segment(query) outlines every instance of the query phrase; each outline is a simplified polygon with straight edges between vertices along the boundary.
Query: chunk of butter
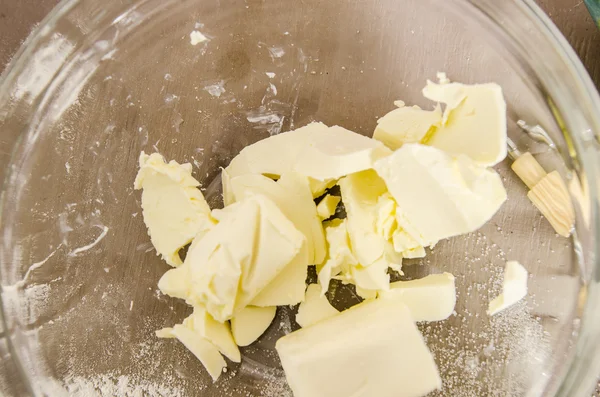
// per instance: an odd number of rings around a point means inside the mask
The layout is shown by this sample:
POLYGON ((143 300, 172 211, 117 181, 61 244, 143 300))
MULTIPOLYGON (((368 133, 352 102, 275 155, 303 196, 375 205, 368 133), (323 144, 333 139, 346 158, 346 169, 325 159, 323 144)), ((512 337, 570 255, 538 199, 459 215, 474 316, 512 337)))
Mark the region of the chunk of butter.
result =
POLYGON ((157 331, 157 336, 162 337, 168 337, 169 334, 174 335, 173 330, 178 327, 184 327, 198 334, 199 337, 206 339, 219 349, 219 351, 233 362, 241 362, 241 357, 240 352, 233 338, 229 324, 217 322, 201 305, 194 308, 193 313, 184 320, 182 324, 177 325, 173 328, 167 328, 157 331))
POLYGON ((305 176, 321 181, 336 179, 348 174, 371 168, 376 160, 388 155, 392 152, 380 142, 355 133, 338 126, 329 127, 321 123, 312 123, 304 127, 270 137, 244 148, 231 162, 226 171, 231 178, 245 174, 266 174, 278 176, 293 171, 305 176))
POLYGON ((224 206, 226 207, 235 202, 235 197, 232 191, 231 184, 231 178, 229 174, 226 169, 222 168, 221 171, 221 175, 222 193, 224 206))
POLYGON ((337 315, 291 333, 279 339, 276 345, 286 377, 295 397, 346 397, 350 396, 405 397, 419 397, 441 387, 441 380, 433 358, 415 324, 407 307, 401 303, 392 300, 376 299, 359 304, 337 315))
POLYGON ((468 85, 457 83, 451 83, 437 84, 429 81, 423 91, 423 95, 430 100, 446 104, 442 124, 424 143, 456 155, 463 154, 482 166, 492 166, 503 160, 507 153, 507 137, 506 104, 504 100, 501 87, 495 83, 468 85))
MULTIPOLYGON (((387 268, 393 265, 398 270, 400 269, 402 257, 398 255, 393 255, 393 244, 377 230, 380 212, 380 197, 388 193, 388 189, 383 181, 374 170, 368 170, 357 173, 351 174, 338 181, 347 215, 347 227, 353 253, 362 267, 367 268, 374 264, 379 268, 378 274, 386 275, 377 278, 381 280, 376 289, 388 289, 389 283, 387 273, 387 268)), ((362 288, 369 289, 373 288, 360 285, 356 284, 362 288)), ((373 275, 374 268, 369 272, 373 275)))
MULTIPOLYGON (((326 191, 328 189, 332 187, 337 183, 337 179, 327 179, 323 181, 318 180, 307 176, 309 186, 313 199, 315 199, 323 195, 326 191)), ((225 169, 221 169, 221 176, 223 195, 223 200, 225 206, 229 205, 235 202, 235 198, 231 189, 231 177, 225 169)))
POLYGON ((341 272, 349 273, 350 266, 358 265, 358 261, 352 252, 350 246, 350 242, 347 231, 347 219, 335 219, 325 223, 325 232, 328 245, 328 253, 326 263, 322 266, 317 266, 318 272, 318 281, 322 289, 322 296, 328 289, 330 280, 341 272))
POLYGON ((174 298, 184 299, 185 300, 189 298, 191 293, 191 276, 189 263, 184 263, 183 265, 165 272, 159 280, 158 285, 159 290, 163 293, 174 298))
POLYGON ((209 374, 214 381, 218 380, 223 370, 227 365, 218 348, 194 330, 187 327, 181 324, 177 324, 172 328, 166 328, 156 332, 158 337, 177 338, 189 350, 198 358, 209 374))
POLYGON ((325 220, 331 217, 335 214, 336 209, 341 200, 340 196, 334 196, 328 194, 321 200, 317 206, 317 214, 321 220, 325 220))
POLYGON ((192 167, 190 163, 180 164, 174 161, 167 163, 159 153, 148 155, 142 152, 139 158, 139 171, 136 177, 134 185, 135 189, 142 189, 142 206, 144 221, 147 227, 152 242, 158 254, 171 266, 179 266, 182 262, 178 253, 180 249, 189 243, 201 231, 211 228, 215 223, 210 216, 210 209, 198 187, 200 183, 191 175, 192 167))
POLYGON ((267 329, 272 322, 276 314, 276 306, 266 307, 247 306, 238 312, 231 320, 231 324, 233 336, 238 346, 248 346, 257 340, 267 329))
POLYGON ((361 291, 360 296, 366 299, 371 293, 381 290, 389 290, 390 278, 388 271, 390 264, 387 260, 381 258, 366 267, 360 264, 350 267, 349 277, 348 277, 347 281, 353 283, 361 291))
POLYGON ((361 297, 366 299, 376 294, 378 290, 385 290, 389 289, 389 275, 387 271, 391 264, 384 255, 368 266, 363 266, 357 259, 351 244, 348 234, 348 219, 335 219, 326 223, 326 237, 329 249, 327 260, 323 266, 318 266, 318 281, 321 286, 323 295, 327 291, 331 279, 338 279, 345 283, 350 283, 354 284, 361 297))
POLYGON ((474 231, 482 226, 495 214, 507 197, 500 176, 493 170, 483 168, 466 156, 453 157, 436 148, 418 144, 405 144, 390 156, 376 162, 375 168, 384 181, 397 204, 396 217, 399 227, 403 230, 422 247, 429 246, 442 239, 474 231))
POLYGON ((387 192, 386 185, 374 170, 368 170, 353 174, 340 179, 338 183, 340 187, 342 197, 347 215, 347 227, 353 252, 361 265, 368 266, 382 257, 384 252, 385 239, 376 232, 377 209, 376 208, 379 197, 387 192))
POLYGON ((321 287, 317 284, 312 284, 307 287, 305 300, 300 304, 296 318, 296 322, 302 327, 307 327, 318 322, 336 315, 340 312, 330 304, 326 296, 321 295, 321 287))
POLYGON ((310 262, 308 256, 308 250, 305 243, 300 251, 288 265, 263 289, 258 294, 251 302, 251 305, 263 307, 275 306, 294 305, 304 300, 304 291, 306 287, 306 280, 308 272, 308 265, 310 262))
POLYGON ((385 115, 377 121, 377 125, 372 138, 382 142, 389 148, 393 150, 397 149, 406 143, 419 143, 435 132, 436 128, 440 126, 442 121, 442 113, 439 105, 432 111, 423 110, 417 106, 408 107, 402 106, 385 115))
POLYGON ((258 174, 247 174, 231 178, 230 183, 231 192, 236 202, 253 194, 261 194, 273 201, 287 218, 306 236, 309 259, 309 263, 320 263, 324 260, 326 252, 325 238, 321 221, 317 213, 317 209, 312 197, 306 177, 293 172, 282 174, 280 179, 276 182, 265 176, 258 174))
POLYGON ((528 274, 526 269, 517 261, 508 261, 505 266, 502 293, 490 302, 487 311, 488 315, 494 315, 518 302, 527 295, 527 284, 528 274))
POLYGON ((456 301, 455 280, 453 275, 449 273, 429 275, 420 279, 408 281, 398 281, 390 284, 390 291, 379 291, 379 297, 383 299, 394 299, 405 304, 411 312, 412 317, 416 321, 440 321, 449 317, 453 312, 455 307, 456 301))
MULTIPOLYGON (((377 215, 375 223, 375 227, 378 234, 384 238, 387 242, 392 241, 391 249, 390 251, 389 243, 385 245, 389 252, 394 252, 400 255, 399 258, 420 258, 425 256, 425 251, 423 247, 403 229, 399 225, 397 218, 397 204, 388 191, 378 198, 377 207, 377 215)), ((396 259, 397 265, 393 263, 389 266, 394 270, 401 272, 400 260, 396 259)))
POLYGON ((377 211, 375 225, 375 229, 380 236, 386 240, 391 240, 394 232, 397 228, 396 213, 396 203, 392 196, 387 191, 378 198, 376 209, 377 211))
POLYGON ((308 177, 310 189, 314 199, 318 198, 324 194, 326 190, 332 188, 337 183, 337 179, 327 179, 323 181, 308 177))
MULTIPOLYGON (((413 238, 405 229, 399 228, 393 232, 392 237, 393 245, 396 252, 401 252, 404 258, 417 258, 425 256, 424 248, 421 246, 419 241, 413 238)), ((402 221, 399 222, 405 224, 408 222, 402 221)))
POLYGON ((215 321, 206 311, 203 307, 195 307, 193 313, 184 320, 182 324, 178 324, 171 328, 164 328, 156 332, 158 337, 171 338, 176 338, 182 342, 202 363, 213 379, 213 382, 217 380, 226 364, 221 355, 223 354, 236 363, 241 361, 241 356, 238 348, 234 341, 228 324, 215 321))
POLYGON ((185 263, 189 263, 191 280, 190 295, 187 300, 192 305, 204 305, 209 313, 218 321, 222 322, 231 318, 233 314, 246 306, 294 260, 306 242, 305 236, 288 220, 275 203, 261 195, 253 195, 227 207, 218 214, 220 222, 189 248, 185 263))

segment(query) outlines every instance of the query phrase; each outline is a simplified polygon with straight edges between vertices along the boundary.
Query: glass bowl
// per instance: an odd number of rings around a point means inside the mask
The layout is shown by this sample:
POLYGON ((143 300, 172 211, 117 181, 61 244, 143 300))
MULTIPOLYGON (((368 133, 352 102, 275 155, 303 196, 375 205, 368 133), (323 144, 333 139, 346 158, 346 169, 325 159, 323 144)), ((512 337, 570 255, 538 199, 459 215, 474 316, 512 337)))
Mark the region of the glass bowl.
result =
MULTIPOLYGON (((498 166, 510 197, 498 214, 480 231, 439 243, 423 260, 405 263, 407 279, 447 270, 456 276, 458 299, 455 316, 444 322, 419 325, 443 376, 444 388, 436 396, 586 396, 600 371, 600 341, 598 241, 598 143, 595 135, 600 129, 600 99, 579 61, 553 25, 531 1, 341 0, 322 1, 238 0, 127 0, 109 3, 96 0, 65 0, 35 29, 3 76, 0 88, 0 172, 3 176, 1 211, 2 354, 0 384, 4 395, 149 396, 284 396, 290 394, 273 345, 278 337, 296 328, 293 308, 279 308, 277 318, 260 341, 242 350, 243 359, 213 384, 199 362, 176 341, 156 339, 153 331, 180 322, 191 308, 158 292, 157 281, 168 268, 154 253, 141 218, 139 193, 132 190, 139 152, 159 151, 169 159, 190 162, 211 206, 221 206, 219 172, 243 147, 262 138, 318 120, 371 136, 377 118, 391 110, 396 99, 427 107, 419 90, 441 70, 460 83, 496 81, 503 87, 508 106, 509 135, 521 151, 531 151, 546 169, 557 169, 567 182, 577 217, 573 238, 559 237, 526 197, 526 186, 511 172, 508 159, 498 166), (505 260, 519 260, 530 272, 528 299, 517 306, 491 319, 484 312, 490 299, 499 293, 505 260), (517 125, 518 120, 546 129, 554 145, 536 140, 517 125), (206 40, 193 46, 190 33, 200 31, 206 40)), ((350 299, 346 288, 331 296, 334 305, 342 305, 350 299)))

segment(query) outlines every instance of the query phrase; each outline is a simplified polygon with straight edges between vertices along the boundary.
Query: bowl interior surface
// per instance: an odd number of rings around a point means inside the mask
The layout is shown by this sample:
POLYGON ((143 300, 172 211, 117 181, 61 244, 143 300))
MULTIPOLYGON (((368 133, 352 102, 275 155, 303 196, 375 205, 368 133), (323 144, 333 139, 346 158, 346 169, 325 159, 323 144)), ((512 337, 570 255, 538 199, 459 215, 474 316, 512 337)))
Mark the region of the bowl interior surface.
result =
MULTIPOLYGON (((243 147, 265 137, 318 121, 347 128, 370 137, 380 116, 393 109, 394 99, 428 108, 433 105, 422 97, 421 88, 441 70, 452 80, 466 83, 495 82, 502 85, 509 110, 509 135, 522 150, 530 150, 546 168, 567 172, 558 152, 524 134, 515 124, 520 119, 545 127, 559 148, 565 145, 536 77, 511 50, 498 28, 470 3, 426 0, 384 1, 306 0, 293 2, 245 0, 165 1, 150 0, 103 8, 83 1, 55 22, 55 28, 42 29, 35 62, 26 66, 12 93, 15 105, 37 109, 23 117, 22 136, 12 155, 12 177, 5 188, 2 260, 4 314, 18 354, 35 390, 51 395, 69 394, 132 395, 136 389, 148 395, 290 396, 274 345, 278 338, 296 328, 294 308, 279 308, 275 321, 258 342, 242 350, 243 362, 229 365, 229 370, 214 384, 198 360, 177 341, 156 339, 153 331, 182 321, 191 310, 182 302, 160 294, 156 281, 169 269, 152 248, 142 220, 139 192, 132 190, 139 153, 159 151, 168 159, 191 163, 211 207, 222 206, 219 172, 243 147), (190 43, 190 33, 196 29, 208 39, 194 46, 190 43)), ((525 185, 512 173, 508 159, 496 167, 510 196, 498 214, 478 232, 440 242, 421 260, 406 260, 404 280, 445 271, 455 274, 458 293, 457 312, 446 321, 419 325, 442 373, 445 388, 433 395, 462 396, 543 395, 553 376, 561 371, 576 328, 580 270, 572 241, 558 236, 527 198, 525 185), (484 314, 489 301, 500 292, 505 261, 518 259, 530 272, 528 299, 492 318, 484 314)), ((358 299, 350 287, 335 284, 328 295, 335 307, 345 307, 358 299)))

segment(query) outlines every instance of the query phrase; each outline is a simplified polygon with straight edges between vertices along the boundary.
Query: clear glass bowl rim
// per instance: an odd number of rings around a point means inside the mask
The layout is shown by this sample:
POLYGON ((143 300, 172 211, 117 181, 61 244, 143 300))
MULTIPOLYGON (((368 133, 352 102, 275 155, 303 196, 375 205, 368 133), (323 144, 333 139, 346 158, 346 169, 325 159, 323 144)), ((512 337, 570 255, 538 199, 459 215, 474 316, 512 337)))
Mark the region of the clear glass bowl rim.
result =
MULTIPOLYGON (((600 97, 589 75, 578 57, 563 35, 549 18, 533 0, 510 0, 500 6, 493 0, 452 0, 469 3, 481 11, 512 40, 530 57, 535 58, 536 54, 529 54, 526 50, 528 41, 515 30, 510 30, 515 27, 502 18, 504 8, 509 7, 526 19, 540 36, 544 49, 551 49, 553 57, 567 72, 566 76, 548 68, 535 71, 559 109, 579 109, 579 117, 572 117, 568 114, 563 114, 565 124, 575 142, 579 161, 586 173, 590 196, 590 227, 596 242, 600 228, 600 205, 597 184, 600 179, 600 158, 595 134, 600 132, 600 97), (557 77, 567 81, 560 87, 555 87, 557 77), (568 92, 563 89, 566 84, 568 92), (590 138, 593 144, 590 149, 590 138)), ((582 321, 577 341, 570 358, 568 369, 562 374, 559 383, 554 378, 552 383, 559 385, 552 395, 559 397, 588 396, 600 374, 600 318, 597 314, 600 306, 600 244, 594 244, 592 253, 591 274, 587 287, 587 298, 582 311, 582 321)), ((38 45, 53 26, 79 4, 90 0, 62 0, 34 30, 24 42, 0 77, 0 110, 5 109, 10 102, 10 88, 15 82, 24 67, 32 58, 38 45)), ((6 340, 8 350, 18 374, 30 393, 34 395, 30 377, 24 369, 10 337, 3 336, 6 340)), ((11 154, 5 164, 0 200, 4 201, 5 192, 15 171, 9 166, 14 162, 11 154)), ((0 307, 1 327, 7 330, 4 303, 0 307)), ((546 59, 534 59, 534 65, 543 65, 546 59)), ((12 153, 19 142, 18 138, 8 152, 12 153)), ((137 1, 130 1, 132 6, 137 1)), ((39 95, 44 94, 46 87, 39 95)))

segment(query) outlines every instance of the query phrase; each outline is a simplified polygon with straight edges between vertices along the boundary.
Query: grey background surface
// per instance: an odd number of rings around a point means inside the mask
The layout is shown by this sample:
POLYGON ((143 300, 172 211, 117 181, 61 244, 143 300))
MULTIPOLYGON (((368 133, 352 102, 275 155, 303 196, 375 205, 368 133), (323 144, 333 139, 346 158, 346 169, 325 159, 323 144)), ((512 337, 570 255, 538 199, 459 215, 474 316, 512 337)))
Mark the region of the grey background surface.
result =
MULTIPOLYGON (((538 2, 562 32, 581 59, 597 87, 600 87, 600 31, 593 22, 582 0, 539 0, 538 2)), ((4 68, 32 29, 45 17, 58 2, 57 0, 0 0, 0 70, 4 68)), ((600 397, 600 383, 595 392, 593 397, 600 397)))

